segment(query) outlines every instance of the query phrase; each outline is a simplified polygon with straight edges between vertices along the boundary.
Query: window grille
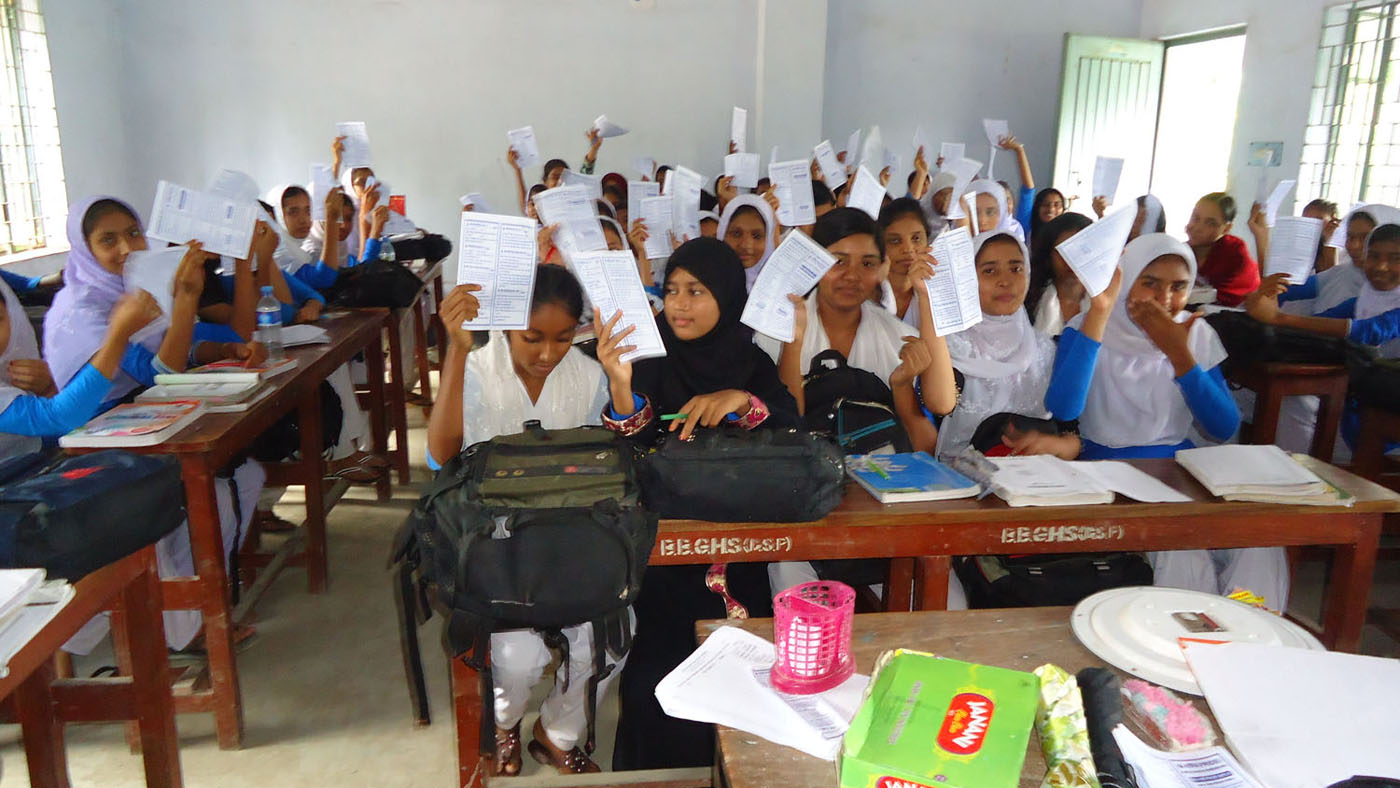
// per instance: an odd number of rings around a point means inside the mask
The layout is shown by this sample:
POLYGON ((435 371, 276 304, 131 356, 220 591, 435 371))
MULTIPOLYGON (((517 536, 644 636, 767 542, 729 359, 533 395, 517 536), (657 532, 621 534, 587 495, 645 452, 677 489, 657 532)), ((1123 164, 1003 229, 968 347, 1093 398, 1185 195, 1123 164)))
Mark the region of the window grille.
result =
POLYGON ((3 59, 3 77, 0 81, 0 168, 0 257, 67 244, 65 228, 67 204, 54 95, 45 30, 39 0, 0 0, 0 55, 3 59))

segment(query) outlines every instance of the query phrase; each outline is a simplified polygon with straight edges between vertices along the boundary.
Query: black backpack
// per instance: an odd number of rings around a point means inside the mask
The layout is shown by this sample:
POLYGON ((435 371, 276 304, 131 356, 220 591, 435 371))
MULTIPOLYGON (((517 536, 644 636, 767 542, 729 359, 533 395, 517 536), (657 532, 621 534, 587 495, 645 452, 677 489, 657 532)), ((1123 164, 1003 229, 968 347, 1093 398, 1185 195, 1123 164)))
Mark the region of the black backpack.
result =
POLYGON ((118 450, 107 450, 79 456, 65 456, 34 452, 0 460, 0 568, 45 568, 49 577, 76 580, 157 541, 186 520, 185 501, 178 460, 171 456, 141 455, 118 450))
MULTIPOLYGON (((550 645, 568 648, 560 628, 588 623, 593 626, 594 672, 588 683, 588 734, 585 751, 593 752, 596 685, 609 674, 606 654, 620 660, 631 647, 630 608, 638 593, 657 534, 658 518, 640 508, 631 447, 609 430, 595 427, 547 431, 533 420, 519 433, 472 445, 443 466, 399 531, 394 553, 406 665, 417 721, 428 724, 429 714, 414 621, 425 622, 435 607, 446 617, 444 642, 449 654, 479 671, 486 688, 491 686, 489 646, 492 631, 528 627, 542 631, 550 645)), ((494 749, 493 694, 483 691, 482 751, 494 749)))
POLYGON ((1400 411, 1400 359, 1388 359, 1379 357, 1371 347, 1360 346, 1349 360, 1349 370, 1350 376, 1348 396, 1361 406, 1372 407, 1394 413, 1400 411))
POLYGON ((1323 336, 1305 331, 1263 324, 1243 312, 1224 311, 1206 316, 1205 320, 1214 328, 1229 356, 1226 363, 1247 364, 1267 362, 1309 364, 1345 364, 1352 351, 1351 344, 1346 339, 1323 336))
POLYGON ((336 281, 325 293, 328 305, 356 308, 405 308, 413 305, 425 284, 419 277, 399 262, 375 259, 341 270, 336 281))
POLYGON ((891 450, 900 453, 912 451, 912 444, 893 407, 893 397, 889 386, 874 373, 851 366, 839 351, 830 348, 813 357, 803 382, 806 422, 809 429, 831 435, 845 454, 865 454, 891 450))
POLYGON ((1152 585, 1153 569, 1141 553, 1110 553, 959 556, 954 559, 953 566, 966 592, 969 609, 1073 605, 1099 591, 1117 587, 1152 585))

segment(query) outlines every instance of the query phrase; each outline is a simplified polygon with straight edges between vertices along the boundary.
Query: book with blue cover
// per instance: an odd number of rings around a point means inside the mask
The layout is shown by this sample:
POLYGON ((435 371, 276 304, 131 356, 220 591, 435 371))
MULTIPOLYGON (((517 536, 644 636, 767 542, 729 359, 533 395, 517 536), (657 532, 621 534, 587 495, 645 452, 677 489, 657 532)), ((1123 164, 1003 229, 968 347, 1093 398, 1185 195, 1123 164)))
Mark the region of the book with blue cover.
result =
POLYGON ((976 496, 982 489, 978 483, 935 459, 925 451, 912 453, 855 455, 846 456, 847 474, 882 503, 896 503, 952 499, 976 496))

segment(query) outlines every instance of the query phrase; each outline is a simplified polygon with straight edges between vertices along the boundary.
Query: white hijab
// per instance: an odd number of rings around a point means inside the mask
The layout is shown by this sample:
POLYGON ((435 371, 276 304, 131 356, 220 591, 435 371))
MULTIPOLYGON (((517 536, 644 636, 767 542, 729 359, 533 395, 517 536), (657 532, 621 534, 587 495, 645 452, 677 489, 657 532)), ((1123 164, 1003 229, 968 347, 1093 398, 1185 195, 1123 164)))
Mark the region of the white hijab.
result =
MULTIPOLYGON (((0 279, 0 293, 3 297, 10 332, 7 345, 0 349, 0 412, 6 410, 15 400, 27 393, 12 384, 9 371, 10 361, 25 359, 40 359, 36 336, 23 307, 14 292, 0 279)), ((0 457, 8 457, 39 450, 42 444, 41 438, 0 432, 0 457)))
MULTIPOLYGON (((1110 448, 1152 445, 1174 445, 1186 440, 1194 418, 1178 387, 1171 361, 1127 314, 1126 301, 1133 284, 1147 266, 1163 255, 1177 255, 1188 265, 1188 281, 1196 278, 1196 260, 1188 246, 1164 233, 1140 235, 1126 246, 1120 264, 1123 285, 1117 303, 1109 319, 1079 426, 1085 438, 1110 448)), ((1214 329, 1204 320, 1194 321, 1187 341, 1194 359, 1203 370, 1210 371, 1228 356, 1214 329)), ((1070 326, 1080 330, 1087 313, 1082 313, 1070 321, 1070 326)), ((1175 316, 1176 322, 1184 322, 1191 314, 1183 310, 1175 316)))
POLYGON ((599 424, 607 395, 606 379, 599 364, 586 356, 575 347, 571 347, 547 378, 537 401, 532 403, 516 372, 510 355, 507 336, 501 331, 492 331, 486 347, 475 350, 469 355, 465 371, 463 398, 463 447, 498 436, 519 433, 525 420, 539 420, 545 429, 566 429, 599 424))
MULTIPOLYGON (((981 322, 970 328, 946 337, 953 367, 964 374, 964 386, 957 407, 943 420, 938 432, 937 452, 958 452, 969 443, 978 426, 989 416, 1004 412, 1040 418, 1049 416, 1044 404, 1056 349, 1053 340, 1033 329, 1025 309, 1019 306, 1012 315, 1001 316, 984 314, 981 322)), ((980 234, 974 241, 978 254, 989 240, 1009 234, 994 232, 980 234)), ((1028 265, 1029 255, 1023 242, 1017 240, 1023 260, 1028 265)))
POLYGON ((727 229, 736 212, 743 207, 751 207, 757 210, 765 225, 766 231, 764 251, 759 261, 753 266, 745 269, 746 287, 751 290, 767 260, 775 248, 776 218, 770 206, 762 196, 751 194, 737 196, 727 204, 719 221, 716 237, 723 242, 726 237, 727 229))
MULTIPOLYGON (((1368 319, 1400 308, 1400 286, 1387 291, 1376 290, 1367 279, 1362 285, 1358 294, 1354 314, 1356 319, 1368 319)), ((1400 339, 1394 339, 1380 345, 1378 349, 1381 356, 1388 358, 1400 358, 1400 339)), ((1371 241, 1369 236, 1366 244, 1368 249, 1371 241)), ((1383 225, 1378 224, 1376 229, 1383 225)))
POLYGON ((274 252, 274 261, 287 274, 293 273, 302 266, 311 262, 311 256, 302 246, 304 239, 295 239, 286 227, 282 202, 283 194, 294 184, 279 184, 264 194, 263 201, 272 206, 272 218, 276 221, 272 228, 279 234, 279 243, 274 252))
POLYGON ((981 193, 986 193, 995 199, 998 209, 998 222, 995 228, 978 227, 979 234, 991 232, 1010 234, 1024 245, 1024 230, 1014 216, 1010 215, 1007 203, 1005 187, 996 181, 985 179, 979 179, 971 182, 965 194, 970 195, 981 193))

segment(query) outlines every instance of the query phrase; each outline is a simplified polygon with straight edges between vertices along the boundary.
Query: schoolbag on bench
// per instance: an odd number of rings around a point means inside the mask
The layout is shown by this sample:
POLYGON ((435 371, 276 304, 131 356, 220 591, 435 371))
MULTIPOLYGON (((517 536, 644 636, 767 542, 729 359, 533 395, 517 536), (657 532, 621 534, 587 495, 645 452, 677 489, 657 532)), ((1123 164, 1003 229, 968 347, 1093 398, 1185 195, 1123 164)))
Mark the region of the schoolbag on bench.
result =
POLYGON ((181 524, 186 517, 184 495, 177 459, 167 456, 140 455, 118 450, 108 450, 80 456, 56 456, 40 452, 0 459, 0 568, 44 568, 49 578, 62 578, 74 581, 155 542, 181 524))
POLYGON ((864 454, 884 452, 909 452, 913 449, 907 434, 893 407, 893 395, 887 383, 874 373, 849 365, 845 357, 837 350, 829 349, 813 357, 803 381, 806 421, 809 429, 830 434, 840 447, 843 454, 864 454))
POLYGON ((435 607, 446 617, 444 642, 449 654, 479 671, 483 679, 482 752, 494 749, 494 718, 489 646, 492 631, 525 628, 541 630, 553 646, 565 640, 558 630, 572 625, 592 624, 594 673, 589 682, 587 753, 593 750, 597 684, 610 673, 606 654, 619 661, 631 647, 630 608, 638 593, 657 534, 658 518, 640 508, 631 447, 609 430, 595 427, 548 431, 532 420, 521 433, 474 444, 443 466, 399 531, 394 552, 406 667, 417 720, 424 725, 430 720, 413 621, 425 621, 435 607))

